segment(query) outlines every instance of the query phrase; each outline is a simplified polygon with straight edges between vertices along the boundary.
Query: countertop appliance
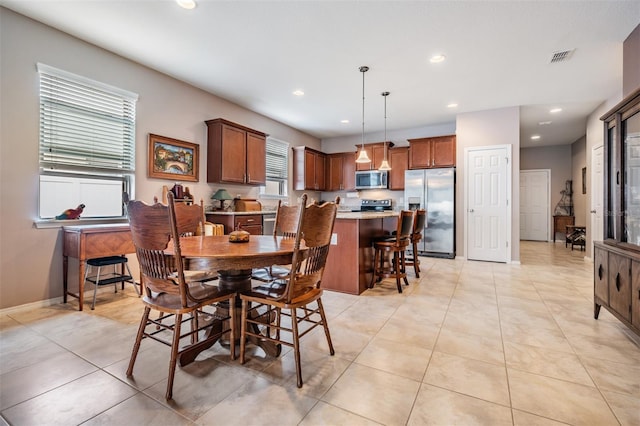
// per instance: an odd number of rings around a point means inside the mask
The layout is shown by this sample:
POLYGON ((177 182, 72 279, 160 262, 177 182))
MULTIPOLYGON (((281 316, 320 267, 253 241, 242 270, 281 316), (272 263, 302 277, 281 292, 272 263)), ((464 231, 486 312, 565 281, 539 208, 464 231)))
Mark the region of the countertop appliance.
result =
POLYGON ((364 212, 371 211, 385 211, 392 210, 392 200, 390 199, 372 200, 374 199, 361 199, 361 206, 360 210, 353 210, 356 211, 364 212))
POLYGON ((455 168, 443 168, 439 169, 409 170, 405 171, 405 180, 404 209, 427 209, 427 218, 423 234, 423 238, 418 244, 418 254, 427 256, 451 258, 455 258, 455 168))
POLYGON ((355 171, 355 187, 357 190, 370 189, 386 189, 388 186, 388 171, 372 170, 368 170, 366 171, 355 171))

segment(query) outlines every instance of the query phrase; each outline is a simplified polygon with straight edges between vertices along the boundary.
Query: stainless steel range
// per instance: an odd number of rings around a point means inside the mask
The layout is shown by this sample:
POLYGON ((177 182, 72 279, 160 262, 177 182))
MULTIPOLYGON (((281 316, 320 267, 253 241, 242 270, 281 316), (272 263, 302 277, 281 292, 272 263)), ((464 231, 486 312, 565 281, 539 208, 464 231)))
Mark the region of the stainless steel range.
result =
POLYGON ((371 199, 361 199, 361 207, 359 211, 363 212, 380 211, 388 211, 392 210, 392 200, 390 199, 375 200, 371 199))

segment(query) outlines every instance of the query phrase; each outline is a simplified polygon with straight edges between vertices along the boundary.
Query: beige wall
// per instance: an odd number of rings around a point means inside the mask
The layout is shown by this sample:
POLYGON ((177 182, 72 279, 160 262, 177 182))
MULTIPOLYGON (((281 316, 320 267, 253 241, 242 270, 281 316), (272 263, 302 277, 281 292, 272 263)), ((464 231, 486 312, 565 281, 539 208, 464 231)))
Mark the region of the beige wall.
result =
POLYGON ((626 39, 623 45, 623 96, 628 96, 634 91, 640 88, 640 25, 638 25, 626 39))
MULTIPOLYGON (((293 145, 304 145, 320 148, 320 140, 174 79, 0 7, 0 165, 0 309, 60 297, 62 293, 62 246, 59 229, 34 229, 34 222, 38 214, 38 182, 39 82, 35 64, 40 62, 139 94, 136 125, 136 172, 135 198, 150 200, 161 195, 162 185, 172 185, 171 181, 146 178, 148 133, 153 133, 200 144, 200 182, 189 185, 195 197, 208 199, 217 187, 206 183, 206 131, 205 120, 220 117, 260 130, 293 145)), ((226 186, 232 194, 257 195, 257 190, 242 186, 226 186)), ((74 283, 77 278, 74 273, 70 278, 74 283)))
MULTIPOLYGON (((590 224, 586 222, 589 217, 586 206, 587 195, 582 193, 582 169, 586 167, 586 173, 589 173, 589 168, 586 164, 586 135, 575 142, 571 146, 571 167, 573 186, 573 198, 575 222, 576 225, 583 225, 589 228, 590 224)), ((585 187, 586 185, 586 174, 585 176, 585 187)))
MULTIPOLYGON (((550 169, 550 208, 549 215, 550 235, 553 240, 553 215, 555 207, 562 197, 560 191, 565 190, 565 181, 572 179, 571 166, 572 158, 570 145, 559 145, 555 146, 546 146, 530 148, 522 148, 520 151, 521 157, 520 170, 546 169, 550 169)), ((574 194, 575 192, 575 182, 574 184, 574 194)))
POLYGON ((466 257, 464 250, 465 246, 464 223, 465 214, 464 207, 464 199, 465 171, 463 167, 465 159, 465 149, 475 147, 498 145, 511 145, 512 165, 512 184, 510 197, 512 221, 510 246, 511 250, 511 261, 519 262, 519 182, 520 160, 520 140, 519 131, 520 111, 519 107, 510 107, 495 110, 458 114, 456 123, 457 145, 457 156, 456 199, 456 250, 457 256, 466 257))

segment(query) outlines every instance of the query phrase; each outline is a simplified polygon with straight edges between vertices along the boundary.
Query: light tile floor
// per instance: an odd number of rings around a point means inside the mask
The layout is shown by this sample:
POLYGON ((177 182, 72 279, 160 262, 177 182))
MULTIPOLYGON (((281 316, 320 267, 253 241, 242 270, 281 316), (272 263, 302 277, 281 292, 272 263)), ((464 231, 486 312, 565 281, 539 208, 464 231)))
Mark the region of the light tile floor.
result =
POLYGON ((292 351, 285 349, 280 359, 269 358, 254 348, 244 366, 229 360, 227 350, 217 345, 199 356, 197 362, 177 370, 173 401, 164 401, 169 351, 159 344, 145 341, 131 380, 124 376, 142 307, 132 290, 124 293, 102 292, 95 311, 76 312, 77 302, 0 315, 0 420, 13 425, 140 425, 227 424, 250 425, 456 425, 550 425, 555 424, 598 425, 640 425, 640 340, 603 308, 599 320, 593 320, 592 287, 592 263, 584 260, 584 252, 565 248, 562 244, 522 242, 520 265, 423 258, 421 279, 411 279, 403 294, 398 294, 391 279, 357 297, 327 291, 323 297, 337 355, 329 356, 322 330, 315 330, 302 340, 304 388, 296 389, 292 351))

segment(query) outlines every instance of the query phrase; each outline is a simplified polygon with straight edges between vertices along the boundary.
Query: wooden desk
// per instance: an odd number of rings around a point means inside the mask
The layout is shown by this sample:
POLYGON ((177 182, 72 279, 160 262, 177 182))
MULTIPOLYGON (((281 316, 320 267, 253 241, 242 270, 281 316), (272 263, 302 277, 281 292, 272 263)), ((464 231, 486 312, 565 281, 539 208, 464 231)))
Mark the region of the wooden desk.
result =
POLYGON ((64 288, 63 301, 67 303, 67 296, 70 295, 79 299, 79 310, 83 311, 85 262, 87 259, 135 253, 135 249, 129 228, 129 224, 109 224, 105 225, 93 225, 63 226, 63 284, 64 288), (78 294, 68 291, 68 257, 76 258, 79 262, 78 273, 78 294))

